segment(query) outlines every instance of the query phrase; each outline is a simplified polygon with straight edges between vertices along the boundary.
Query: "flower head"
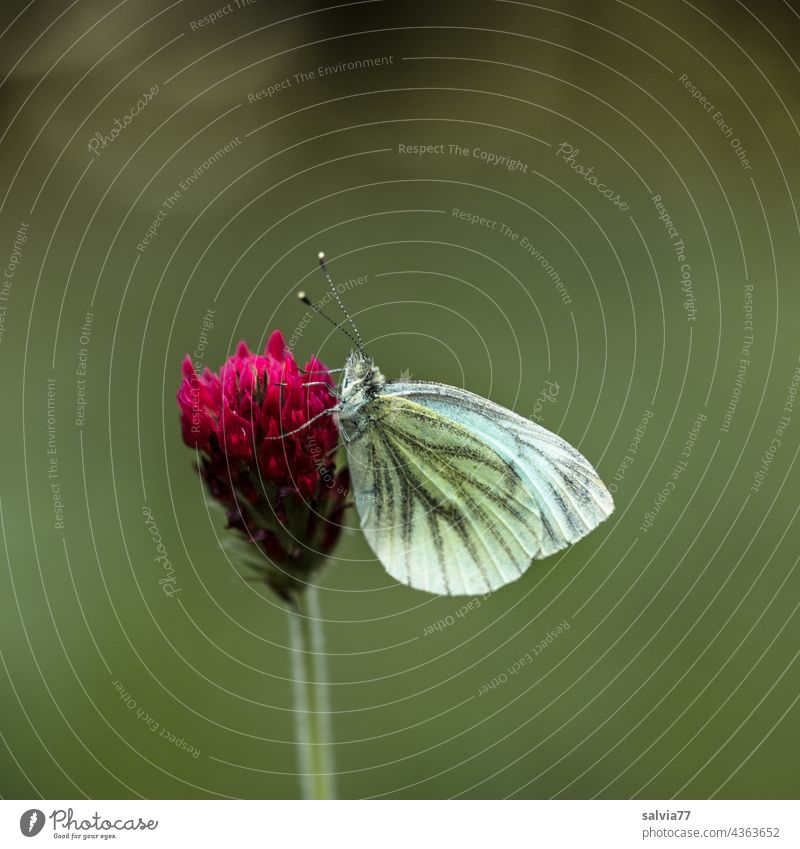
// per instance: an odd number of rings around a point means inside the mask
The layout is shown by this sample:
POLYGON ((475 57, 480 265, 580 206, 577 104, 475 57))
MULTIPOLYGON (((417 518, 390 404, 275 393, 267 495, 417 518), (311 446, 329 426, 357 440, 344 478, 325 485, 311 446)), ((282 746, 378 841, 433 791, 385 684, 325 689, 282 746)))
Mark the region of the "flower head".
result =
POLYGON ((271 334, 263 354, 252 354, 243 341, 216 374, 207 368, 198 376, 188 355, 182 365, 183 378, 177 394, 184 443, 200 452, 200 471, 210 494, 226 508, 228 525, 260 550, 262 557, 254 562, 271 586, 285 598, 301 589, 338 540, 348 487, 346 470, 336 470, 333 457, 338 441, 338 430, 332 415, 323 414, 335 404, 328 369, 313 356, 300 371, 279 330, 271 334))

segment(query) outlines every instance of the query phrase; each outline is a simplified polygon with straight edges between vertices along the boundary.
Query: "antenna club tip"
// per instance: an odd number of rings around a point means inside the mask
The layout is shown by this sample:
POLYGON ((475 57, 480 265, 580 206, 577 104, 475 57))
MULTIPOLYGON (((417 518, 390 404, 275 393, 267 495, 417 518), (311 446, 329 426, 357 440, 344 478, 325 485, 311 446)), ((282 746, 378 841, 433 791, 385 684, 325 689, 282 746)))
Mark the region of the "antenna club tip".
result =
POLYGON ((324 261, 325 259, 325 254, 323 251, 319 251, 318 255, 318 259, 321 261, 324 261))
POLYGON ((302 291, 298 291, 297 296, 298 300, 306 304, 310 305, 310 301, 308 297, 306 292, 301 290, 302 291))

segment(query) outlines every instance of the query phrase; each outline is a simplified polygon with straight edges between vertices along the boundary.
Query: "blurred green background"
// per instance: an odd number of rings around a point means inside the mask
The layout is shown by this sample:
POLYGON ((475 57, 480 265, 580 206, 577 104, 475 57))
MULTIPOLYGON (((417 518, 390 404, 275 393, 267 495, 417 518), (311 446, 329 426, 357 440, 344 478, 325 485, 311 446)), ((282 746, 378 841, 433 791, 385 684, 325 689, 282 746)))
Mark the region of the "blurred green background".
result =
POLYGON ((321 583, 340 794, 346 797, 793 797, 798 788, 798 475, 800 405, 793 406, 798 377, 798 52, 800 19, 794 2, 478 2, 232 3, 216 21, 197 23, 221 7, 205 2, 44 2, 3 8, 0 349, 3 408, 0 575, 0 793, 5 797, 295 797, 297 793, 286 614, 280 603, 227 562, 180 433, 175 399, 181 358, 198 347, 207 310, 214 310, 202 361, 216 368, 243 338, 258 347, 275 326, 295 338, 298 358, 317 352, 331 366, 342 365, 348 344, 319 319, 298 332, 297 288, 323 293, 315 252, 324 248, 338 281, 354 280, 346 299, 382 371, 461 385, 538 419, 580 448, 615 489, 616 514, 575 548, 543 562, 463 615, 464 599, 436 598, 395 584, 372 557, 354 517, 321 583), (174 567, 179 594, 166 597, 142 507, 149 507, 174 567), (565 621, 569 625, 514 676, 507 671, 565 621), (620 198, 615 205, 587 178, 594 176, 620 198), (422 156, 405 150, 413 145, 441 146, 422 156), (141 243, 161 209, 156 235, 141 243), (152 732, 149 717, 176 740, 152 732))

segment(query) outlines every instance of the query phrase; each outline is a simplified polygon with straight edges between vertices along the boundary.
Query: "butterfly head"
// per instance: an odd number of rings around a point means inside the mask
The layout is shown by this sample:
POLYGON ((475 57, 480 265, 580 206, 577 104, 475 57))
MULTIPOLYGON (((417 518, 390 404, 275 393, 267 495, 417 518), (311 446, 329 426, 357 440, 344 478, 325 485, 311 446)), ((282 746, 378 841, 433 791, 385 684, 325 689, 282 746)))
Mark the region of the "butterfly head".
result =
POLYGON ((386 383, 386 379, 376 365, 371 357, 362 350, 352 350, 346 360, 341 389, 343 413, 354 413, 363 405, 376 397, 382 390, 386 383))
POLYGON ((343 304, 329 271, 324 252, 320 252, 318 256, 321 269, 329 285, 331 295, 342 311, 354 334, 325 313, 302 292, 298 292, 299 299, 345 334, 355 347, 346 359, 343 377, 340 389, 341 397, 339 405, 338 419, 345 435, 357 426, 356 421, 364 406, 378 396, 385 386, 386 379, 366 352, 362 338, 352 317, 343 304))

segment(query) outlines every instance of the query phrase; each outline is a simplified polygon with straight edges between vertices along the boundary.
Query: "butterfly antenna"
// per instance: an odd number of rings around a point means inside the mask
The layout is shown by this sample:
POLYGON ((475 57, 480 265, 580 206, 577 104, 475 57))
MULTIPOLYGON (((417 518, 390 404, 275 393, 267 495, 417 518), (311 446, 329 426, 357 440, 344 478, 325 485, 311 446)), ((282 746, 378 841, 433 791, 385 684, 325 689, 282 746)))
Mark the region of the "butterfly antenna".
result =
POLYGON ((338 330, 344 333, 357 348, 362 346, 356 340, 342 324, 334 320, 319 308, 316 304, 312 302, 304 291, 300 291, 296 294, 300 301, 308 306, 317 314, 329 322, 338 330))
POLYGON ((324 252, 320 251, 318 255, 320 266, 330 287, 333 296, 352 328, 358 341, 357 346, 362 353, 365 351, 363 341, 356 325, 353 319, 345 307, 337 291, 333 280, 330 274, 324 252))

